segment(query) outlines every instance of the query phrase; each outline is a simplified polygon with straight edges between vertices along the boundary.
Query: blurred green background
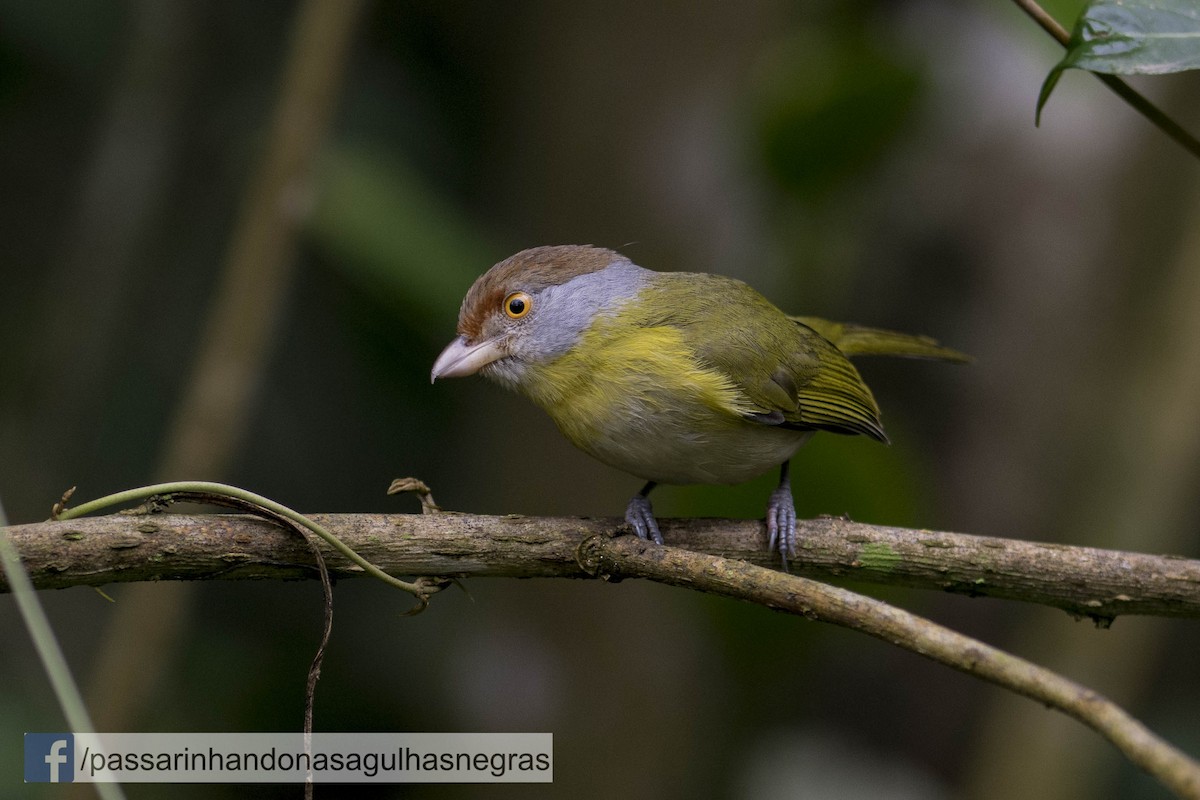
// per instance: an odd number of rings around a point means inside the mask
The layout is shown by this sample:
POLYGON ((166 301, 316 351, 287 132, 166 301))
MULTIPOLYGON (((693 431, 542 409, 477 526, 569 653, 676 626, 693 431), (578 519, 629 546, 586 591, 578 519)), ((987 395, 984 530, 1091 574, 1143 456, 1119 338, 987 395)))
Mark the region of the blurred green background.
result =
MULTIPOLYGON (((38 521, 71 484, 82 500, 163 478, 225 479, 305 511, 416 512, 415 500, 383 496, 392 477, 421 476, 446 508, 483 513, 618 515, 640 482, 576 453, 532 405, 476 378, 428 385, 429 364, 453 334, 459 300, 477 274, 514 251, 541 243, 610 245, 648 268, 722 272, 751 282, 786 310, 930 334, 977 356, 971 367, 880 361, 861 365, 882 406, 893 446, 821 435, 797 458, 793 477, 800 514, 843 513, 862 521, 1191 555, 1200 550, 1200 166, 1087 75, 1068 73, 1035 129, 1034 100, 1059 48, 1005 0, 895 2, 376 2, 0 1, 0 495, 12 522, 38 521), (279 132, 309 142, 312 156, 265 205, 290 221, 267 248, 279 265, 270 287, 242 293, 266 338, 216 360, 250 368, 244 400, 225 418, 181 418, 199 357, 222 326, 210 321, 279 132), (272 126, 282 87, 299 62, 332 79, 328 123, 302 115, 272 126), (341 51, 297 34, 303 15, 326 13, 348 27, 341 51), (190 457, 183 435, 230 444, 210 461, 190 457)), ((399 786, 318 791, 364 797, 1155 798, 1167 795, 1092 733, 1038 706, 863 636, 651 584, 478 580, 437 597, 428 613, 404 620, 405 597, 363 579, 336 587, 334 633, 316 696, 318 730, 553 731, 554 786, 399 786)), ((42 595, 103 730, 298 730, 306 671, 319 634, 322 594, 317 583, 110 587, 115 604, 84 588, 42 595)), ((1110 631, 1018 603, 861 588, 1055 668, 1117 699, 1178 745, 1200 754, 1200 631, 1194 622, 1120 618, 1110 631)), ((0 597, 0 796, 64 797, 60 788, 21 786, 20 734, 65 726, 9 597, 0 597)), ((738 488, 661 488, 654 498, 660 515, 761 516, 771 477, 738 488)), ((1193 131, 1200 130, 1200 82, 1188 75, 1135 83, 1193 131)), ((296 787, 128 787, 129 797, 296 797, 296 787)), ((1082 4, 1063 0, 1047 7, 1068 23, 1082 4)))

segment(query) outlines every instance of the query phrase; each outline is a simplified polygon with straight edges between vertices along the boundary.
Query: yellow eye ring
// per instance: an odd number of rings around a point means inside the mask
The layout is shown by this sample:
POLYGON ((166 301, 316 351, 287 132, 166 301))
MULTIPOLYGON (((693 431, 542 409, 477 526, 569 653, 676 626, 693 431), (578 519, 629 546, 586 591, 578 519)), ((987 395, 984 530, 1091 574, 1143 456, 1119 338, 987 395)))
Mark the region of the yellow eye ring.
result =
POLYGON ((533 303, 532 297, 527 293, 519 291, 511 293, 504 299, 503 306, 504 311, 507 316, 512 319, 520 319, 524 317, 531 311, 533 303))

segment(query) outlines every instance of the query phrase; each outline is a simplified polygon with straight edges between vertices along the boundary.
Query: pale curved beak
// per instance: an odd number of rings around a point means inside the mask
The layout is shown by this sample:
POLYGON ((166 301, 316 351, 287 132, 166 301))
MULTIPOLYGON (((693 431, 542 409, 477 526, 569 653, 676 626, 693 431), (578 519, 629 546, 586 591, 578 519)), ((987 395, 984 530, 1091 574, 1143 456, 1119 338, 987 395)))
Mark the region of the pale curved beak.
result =
POLYGON ((440 378, 470 376, 486 365, 504 357, 505 353, 495 341, 485 340, 477 344, 468 344, 464 336, 458 336, 443 350, 434 363, 431 373, 431 383, 440 378))

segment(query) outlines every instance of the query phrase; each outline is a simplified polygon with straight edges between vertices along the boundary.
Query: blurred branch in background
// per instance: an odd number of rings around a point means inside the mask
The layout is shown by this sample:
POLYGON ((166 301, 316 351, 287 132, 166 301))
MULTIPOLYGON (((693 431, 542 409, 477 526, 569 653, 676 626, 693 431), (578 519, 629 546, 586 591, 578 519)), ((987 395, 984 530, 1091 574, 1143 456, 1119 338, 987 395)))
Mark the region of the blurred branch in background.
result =
POLYGON ((54 252, 49 259, 51 278, 33 329, 39 332, 19 373, 30 376, 33 385, 25 394, 38 400, 27 419, 17 415, 0 419, 0 435, 14 438, 10 452, 35 449, 46 459, 70 452, 72 443, 90 440, 96 427, 94 389, 116 365, 119 355, 113 344, 137 270, 149 232, 163 224, 172 175, 183 150, 186 104, 180 99, 190 74, 200 68, 194 61, 195 4, 143 0, 130 4, 126 49, 83 166, 74 207, 65 214, 54 252), (36 437, 36 445, 23 443, 24 437, 36 437))
MULTIPOLYGON (((169 428, 158 472, 163 477, 219 477, 226 471, 243 435, 291 280, 297 231, 312 207, 311 165, 328 130, 363 3, 359 0, 307 0, 298 7, 276 106, 261 145, 262 159, 246 190, 187 387, 169 428)), ((90 704, 100 730, 126 730, 151 697, 173 653, 190 595, 186 590, 144 586, 123 596, 104 639, 105 645, 91 678, 90 704)))
MULTIPOLYGON (((799 521, 801 555, 792 567, 801 575, 824 580, 849 579, 883 586, 900 586, 1043 604, 1106 626, 1121 614, 1200 618, 1200 561, 1185 558, 872 525, 833 517, 799 521)), ((253 516, 126 513, 14 526, 8 530, 36 587, 42 589, 136 581, 316 578, 316 565, 305 541, 253 516)), ((452 513, 418 515, 314 514, 309 516, 374 565, 392 575, 502 577, 587 577, 577 564, 577 550, 584 537, 614 535, 623 528, 619 519, 567 517, 486 516, 452 513)), ((759 520, 663 519, 662 528, 671 546, 775 568, 778 557, 766 548, 762 524, 759 520)), ((352 578, 364 572, 340 553, 324 547, 331 574, 352 578)))
POLYGON ((354 29, 363 7, 362 0, 306 0, 298 10, 278 103, 262 146, 263 159, 248 186, 190 380, 168 434, 168 445, 158 472, 165 478, 212 476, 223 471, 240 443, 291 279, 297 233, 314 204, 313 161, 326 134, 342 81, 354 29))

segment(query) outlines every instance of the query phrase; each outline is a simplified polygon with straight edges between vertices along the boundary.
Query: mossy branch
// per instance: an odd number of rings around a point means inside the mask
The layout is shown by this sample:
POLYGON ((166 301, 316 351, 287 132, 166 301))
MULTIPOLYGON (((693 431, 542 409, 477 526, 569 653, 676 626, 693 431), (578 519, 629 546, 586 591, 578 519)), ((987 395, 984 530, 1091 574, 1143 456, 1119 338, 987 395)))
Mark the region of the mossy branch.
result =
MULTIPOLYGON (((805 577, 763 568, 771 563, 761 522, 699 519, 660 521, 669 547, 656 546, 629 536, 614 537, 622 523, 613 519, 494 517, 449 513, 417 515, 308 515, 366 561, 389 573, 428 576, 642 578, 731 597, 861 631, 1036 700, 1076 718, 1108 739, 1129 759, 1183 798, 1200 798, 1200 765, 1102 696, 1048 670, 885 603, 805 577)), ((827 518, 801 521, 802 551, 794 566, 810 577, 849 577, 870 582, 932 588, 1043 603, 1106 622, 1121 613, 1200 616, 1200 561, 1179 558, 886 527, 827 518)), ((37 587, 48 588, 143 580, 192 579, 306 578, 318 575, 313 554, 303 538, 255 516, 156 514, 143 511, 22 525, 6 529, 37 587)), ((344 578, 365 572, 339 549, 324 544, 330 573, 344 578)))
POLYGON ((1150 774, 1180 798, 1200 798, 1200 764, 1152 732, 1110 700, 1089 689, 1040 666, 878 600, 809 579, 768 570, 748 563, 678 549, 655 546, 631 537, 614 538, 593 536, 580 545, 579 560, 589 572, 603 578, 638 577, 754 602, 779 611, 856 630, 1023 695, 1072 716, 1106 738, 1134 764, 1150 774))
MULTIPOLYGON (((865 524, 835 517, 800 521, 800 551, 793 568, 800 575, 818 579, 845 579, 1039 603, 1105 623, 1122 614, 1200 617, 1200 560, 865 524)), ((227 579, 297 579, 318 577, 314 559, 304 540, 252 515, 123 514, 21 525, 9 529, 36 587, 49 589, 132 581, 227 579)), ((438 576, 589 577, 576 560, 576 547, 587 537, 617 533, 623 523, 615 519, 434 514, 312 514, 309 518, 333 532, 364 559, 390 575, 438 576)), ((705 519, 661 520, 669 546, 774 567, 761 521, 705 519)), ((364 572, 334 548, 324 549, 332 575, 345 578, 364 572)))

